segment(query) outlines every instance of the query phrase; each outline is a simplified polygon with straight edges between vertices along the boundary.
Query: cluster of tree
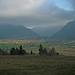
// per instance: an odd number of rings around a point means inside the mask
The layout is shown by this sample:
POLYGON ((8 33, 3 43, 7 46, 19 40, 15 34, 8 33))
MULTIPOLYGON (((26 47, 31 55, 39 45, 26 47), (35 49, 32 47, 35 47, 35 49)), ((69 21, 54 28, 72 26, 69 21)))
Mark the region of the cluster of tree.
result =
POLYGON ((42 55, 47 55, 48 53, 46 48, 43 48, 42 44, 40 44, 39 49, 39 54, 42 55))
POLYGON ((18 48, 20 49, 16 48, 13 48, 15 47, 11 48, 10 53, 10 55, 22 55, 26 54, 26 52, 23 48, 22 45, 18 48))
MULTIPOLYGON (((19 48, 14 48, 14 47, 10 49, 10 52, 5 51, 1 49, 0 50, 0 55, 9 55, 7 54, 14 55, 27 55, 31 54, 31 55, 35 54, 35 52, 34 54, 32 50, 30 53, 27 53, 23 48, 21 44, 19 48)), ((49 51, 47 51, 47 48, 44 48, 41 43, 39 46, 39 54, 42 55, 49 55, 50 56, 59 55, 59 53, 55 51, 55 48, 53 46, 52 49, 49 51)))
POLYGON ((0 48, 0 55, 8 55, 8 52, 0 48))
POLYGON ((27 55, 32 54, 30 55, 36 54, 32 52, 34 51, 30 51, 30 53, 27 53, 23 48, 21 44, 19 47, 20 48, 14 48, 14 47, 9 50, 1 49, 0 47, 0 55, 27 55))
POLYGON ((15 47, 11 48, 10 53, 10 55, 27 55, 32 54, 30 55, 34 54, 32 50, 30 53, 27 53, 23 48, 21 44, 18 50, 18 48, 13 48, 15 47))
POLYGON ((53 46, 52 48, 49 52, 48 54, 51 56, 58 55, 60 54, 54 50, 56 49, 54 48, 53 46))
POLYGON ((0 55, 4 55, 4 51, 0 48, 0 55))
POLYGON ((50 56, 59 55, 59 53, 55 51, 55 48, 53 46, 52 48, 48 53, 47 48, 45 48, 41 45, 43 44, 40 44, 39 49, 39 54, 42 55, 49 55, 50 56))

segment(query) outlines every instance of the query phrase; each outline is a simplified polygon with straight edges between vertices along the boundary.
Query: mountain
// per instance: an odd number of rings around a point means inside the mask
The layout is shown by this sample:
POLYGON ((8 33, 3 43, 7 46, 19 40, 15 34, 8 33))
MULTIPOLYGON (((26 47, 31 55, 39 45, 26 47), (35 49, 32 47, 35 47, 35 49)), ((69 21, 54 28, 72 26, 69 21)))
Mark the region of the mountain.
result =
POLYGON ((51 37, 52 36, 62 28, 64 26, 49 26, 47 27, 38 27, 32 28, 32 30, 42 37, 51 37))
POLYGON ((66 40, 75 40, 75 20, 70 22, 69 22, 59 31, 51 37, 51 39, 55 39, 66 40))
POLYGON ((30 29, 27 28, 22 25, 18 26, 13 25, 9 24, 1 24, 0 27, 0 39, 38 39, 39 37, 39 35, 30 29))

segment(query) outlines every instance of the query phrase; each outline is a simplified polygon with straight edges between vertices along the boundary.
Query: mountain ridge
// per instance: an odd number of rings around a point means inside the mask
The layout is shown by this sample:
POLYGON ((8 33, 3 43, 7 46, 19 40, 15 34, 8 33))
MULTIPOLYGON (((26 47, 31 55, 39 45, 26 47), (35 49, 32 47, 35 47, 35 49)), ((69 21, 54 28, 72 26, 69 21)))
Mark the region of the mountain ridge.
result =
POLYGON ((9 24, 1 24, 0 27, 0 39, 16 39, 14 38, 19 39, 35 39, 39 38, 39 35, 30 29, 27 28, 22 25, 18 25, 20 26, 16 25, 18 26, 13 25, 9 24))
POLYGON ((75 32, 74 34, 75 30, 75 20, 73 21, 71 21, 66 24, 63 28, 51 37, 51 39, 55 39, 64 40, 75 40, 75 32))

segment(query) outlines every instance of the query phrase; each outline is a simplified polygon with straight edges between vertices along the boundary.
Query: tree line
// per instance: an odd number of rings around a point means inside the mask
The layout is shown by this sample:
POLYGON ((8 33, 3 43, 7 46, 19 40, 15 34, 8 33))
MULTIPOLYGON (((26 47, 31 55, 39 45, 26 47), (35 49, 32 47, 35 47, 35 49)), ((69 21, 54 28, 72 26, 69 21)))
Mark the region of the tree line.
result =
MULTIPOLYGON (((14 48, 14 47, 10 49, 10 52, 5 51, 1 49, 0 50, 0 55, 9 55, 7 54, 12 55, 25 55, 32 54, 30 55, 36 54, 32 51, 29 53, 27 53, 25 49, 24 50, 22 45, 20 45, 19 48, 14 48)), ((60 53, 56 52, 54 47, 52 47, 52 49, 48 52, 47 48, 44 48, 42 44, 39 45, 38 54, 41 55, 50 55, 48 56, 60 55, 58 54, 60 53)))

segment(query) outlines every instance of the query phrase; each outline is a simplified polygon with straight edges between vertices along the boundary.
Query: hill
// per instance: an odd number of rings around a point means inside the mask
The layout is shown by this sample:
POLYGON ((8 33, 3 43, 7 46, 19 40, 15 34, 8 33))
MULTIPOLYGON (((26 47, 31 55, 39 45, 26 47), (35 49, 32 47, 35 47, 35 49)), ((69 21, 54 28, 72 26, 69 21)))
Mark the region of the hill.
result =
POLYGON ((70 22, 69 22, 59 31, 51 37, 51 39, 55 39, 66 40, 75 40, 75 20, 70 22))
POLYGON ((17 26, 9 24, 1 24, 0 27, 0 39, 35 39, 39 38, 39 35, 31 30, 32 29, 29 29, 21 25, 19 26, 17 26))

